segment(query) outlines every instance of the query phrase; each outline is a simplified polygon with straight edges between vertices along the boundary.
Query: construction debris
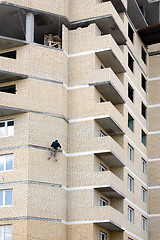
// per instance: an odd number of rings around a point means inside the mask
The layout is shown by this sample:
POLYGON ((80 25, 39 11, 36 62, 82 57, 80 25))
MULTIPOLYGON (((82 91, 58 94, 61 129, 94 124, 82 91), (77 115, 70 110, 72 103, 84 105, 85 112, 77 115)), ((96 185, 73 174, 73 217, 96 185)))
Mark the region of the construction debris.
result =
POLYGON ((62 46, 62 41, 58 35, 53 36, 52 34, 48 34, 44 35, 44 45, 51 47, 58 48, 60 48, 61 50, 62 46))

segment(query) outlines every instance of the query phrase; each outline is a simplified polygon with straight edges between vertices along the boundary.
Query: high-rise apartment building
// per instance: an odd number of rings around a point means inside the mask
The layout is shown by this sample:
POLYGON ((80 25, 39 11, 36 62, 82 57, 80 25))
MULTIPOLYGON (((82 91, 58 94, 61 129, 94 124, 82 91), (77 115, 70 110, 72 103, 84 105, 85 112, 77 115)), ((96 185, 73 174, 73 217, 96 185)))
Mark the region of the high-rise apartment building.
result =
POLYGON ((136 0, 37 0, 7 0, 0 2, 0 240, 155 240, 160 239, 160 1, 136 0), (62 153, 57 153, 57 162, 53 157, 48 161, 50 145, 57 138, 63 149, 62 153))

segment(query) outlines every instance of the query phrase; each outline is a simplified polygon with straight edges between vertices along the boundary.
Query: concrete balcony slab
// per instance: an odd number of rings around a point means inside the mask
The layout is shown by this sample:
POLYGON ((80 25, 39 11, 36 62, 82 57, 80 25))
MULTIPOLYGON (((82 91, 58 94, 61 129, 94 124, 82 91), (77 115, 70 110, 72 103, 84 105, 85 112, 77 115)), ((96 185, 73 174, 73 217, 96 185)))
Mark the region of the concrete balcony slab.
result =
POLYGON ((23 79, 28 78, 28 75, 24 75, 24 74, 17 73, 6 71, 0 70, 0 83, 2 83, 6 82, 19 80, 23 79))
POLYGON ((108 134, 112 136, 113 135, 125 134, 124 130, 120 127, 120 125, 111 117, 113 116, 105 116, 107 117, 95 118, 95 120, 108 134))
POLYGON ((100 222, 96 224, 103 228, 109 231, 123 231, 122 227, 114 222, 112 221, 107 221, 109 222, 105 221, 107 222, 100 222))
POLYGON ((117 11, 118 12, 125 12, 126 10, 126 8, 124 4, 124 1, 120 0, 103 0, 103 2, 106 2, 111 1, 113 5, 117 11))
POLYGON ((94 85, 99 92, 104 96, 106 100, 111 102, 113 104, 121 104, 125 103, 125 101, 123 97, 122 96, 119 91, 113 83, 109 81, 105 81, 107 82, 97 83, 94 84, 94 85))
POLYGON ((5 116, 13 115, 16 114, 27 113, 27 110, 16 108, 9 107, 3 106, 0 105, 0 117, 5 116))
POLYGON ((111 34, 113 38, 118 45, 122 45, 126 43, 126 39, 123 33, 119 27, 117 23, 113 17, 114 16, 106 15, 108 16, 96 17, 95 17, 87 19, 81 20, 74 22, 71 23, 71 28, 73 29, 77 29, 75 28, 86 26, 90 24, 95 23, 104 35, 111 34))
POLYGON ((105 163, 109 166, 112 167, 117 167, 124 166, 124 164, 121 160, 113 151, 105 152, 102 151, 97 153, 95 151, 95 155, 99 158, 105 163))
POLYGON ((94 188, 99 191, 101 193, 109 198, 124 198, 124 195, 114 188, 115 187, 109 186, 105 186, 103 187, 99 187, 95 188, 97 187, 94 188))
POLYGON ((19 47, 27 44, 27 42, 20 40, 12 38, 1 36, 0 37, 0 50, 3 50, 13 48, 19 47))
POLYGON ((128 0, 128 14, 132 21, 134 25, 137 29, 147 27, 148 25, 142 13, 136 0, 128 0))
POLYGON ((114 49, 109 48, 105 48, 107 49, 97 50, 95 52, 98 57, 102 62, 106 68, 112 68, 112 70, 116 73, 124 73, 126 71, 123 65, 119 59, 116 54, 113 50, 114 49))

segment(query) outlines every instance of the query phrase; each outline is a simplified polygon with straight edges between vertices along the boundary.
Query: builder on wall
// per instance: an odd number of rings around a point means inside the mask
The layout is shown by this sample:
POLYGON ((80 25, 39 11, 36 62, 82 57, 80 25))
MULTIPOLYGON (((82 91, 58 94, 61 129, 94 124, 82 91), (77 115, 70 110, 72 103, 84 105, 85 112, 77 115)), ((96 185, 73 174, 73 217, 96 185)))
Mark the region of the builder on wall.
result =
POLYGON ((59 144, 58 140, 55 140, 53 143, 52 141, 50 153, 50 157, 47 159, 49 160, 53 154, 54 152, 55 161, 57 161, 56 156, 57 152, 61 152, 63 151, 59 149, 61 149, 61 145, 59 144))

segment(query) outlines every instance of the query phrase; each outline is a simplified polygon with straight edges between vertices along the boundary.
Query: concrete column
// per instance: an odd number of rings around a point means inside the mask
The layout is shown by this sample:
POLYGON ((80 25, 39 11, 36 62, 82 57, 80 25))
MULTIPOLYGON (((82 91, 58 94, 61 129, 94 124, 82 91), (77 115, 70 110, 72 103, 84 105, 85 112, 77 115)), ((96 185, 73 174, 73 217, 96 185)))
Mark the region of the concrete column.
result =
POLYGON ((26 41, 29 42, 34 42, 34 14, 32 13, 27 13, 26 16, 26 41))

